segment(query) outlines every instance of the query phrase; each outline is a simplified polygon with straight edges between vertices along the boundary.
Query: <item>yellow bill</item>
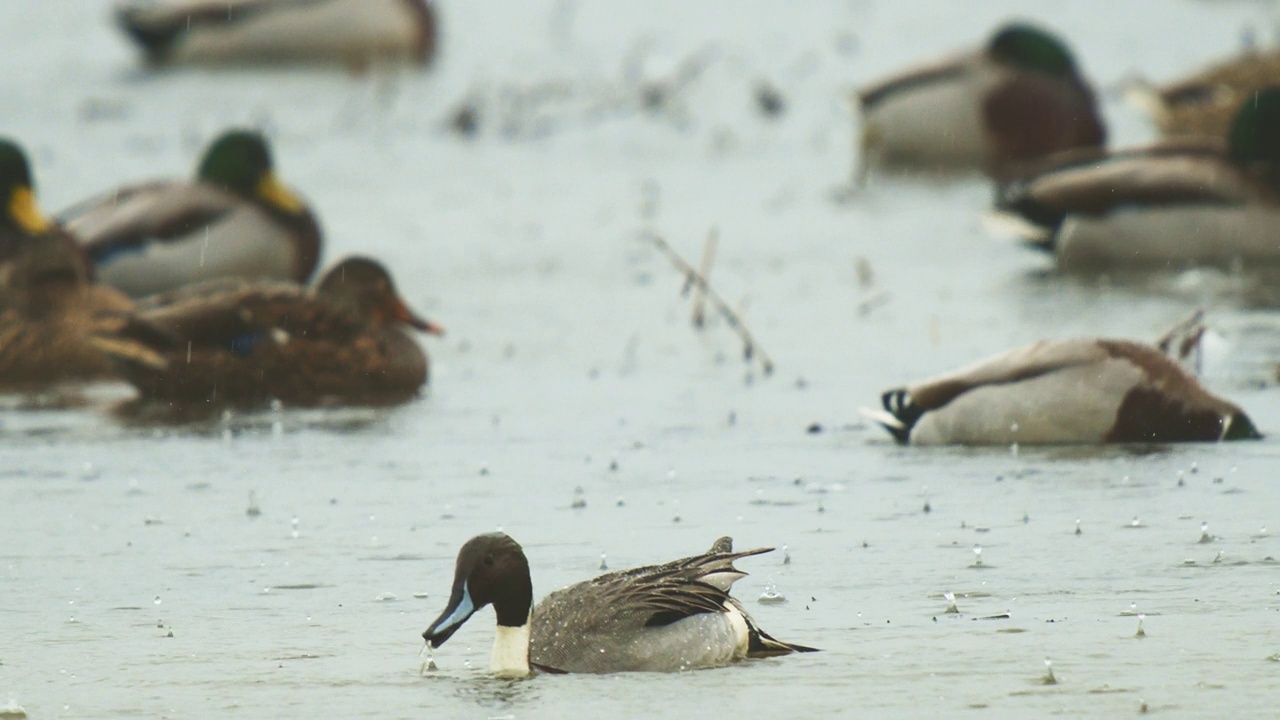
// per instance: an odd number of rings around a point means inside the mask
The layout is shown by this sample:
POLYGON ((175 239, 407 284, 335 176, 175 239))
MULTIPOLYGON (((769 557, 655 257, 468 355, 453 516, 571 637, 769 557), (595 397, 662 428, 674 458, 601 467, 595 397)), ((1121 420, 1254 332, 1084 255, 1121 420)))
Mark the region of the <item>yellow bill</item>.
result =
POLYGON ((263 175, 257 186, 256 191, 259 196, 273 205, 287 212, 298 213, 302 211, 304 207, 303 202, 285 186, 274 173, 269 171, 263 175))
POLYGON ((31 188, 24 186, 18 186, 12 192, 8 208, 10 215, 19 226, 28 233, 34 234, 46 232, 52 225, 40 210, 35 200, 34 193, 31 188))

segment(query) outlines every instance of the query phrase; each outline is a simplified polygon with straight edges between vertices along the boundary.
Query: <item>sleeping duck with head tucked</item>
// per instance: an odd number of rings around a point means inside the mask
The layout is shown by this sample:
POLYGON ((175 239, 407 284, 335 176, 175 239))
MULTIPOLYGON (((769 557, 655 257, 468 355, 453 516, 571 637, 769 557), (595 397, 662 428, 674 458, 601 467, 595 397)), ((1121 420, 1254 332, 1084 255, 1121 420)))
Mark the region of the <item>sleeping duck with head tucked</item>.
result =
POLYGON ((719 538, 706 553, 661 564, 614 572, 555 591, 534 606, 529 563, 520 545, 506 534, 494 533, 473 537, 459 551, 449 605, 422 635, 430 647, 440 647, 477 611, 491 603, 498 623, 490 670, 500 677, 526 677, 536 670, 557 673, 667 672, 724 666, 741 659, 777 656, 816 649, 777 640, 763 631, 729 593, 732 584, 746 574, 732 566, 735 560, 771 551, 767 548, 734 552, 730 537, 719 538))
POLYGON ((385 267, 371 259, 352 256, 329 270, 312 290, 292 283, 232 280, 210 281, 146 299, 117 329, 97 335, 96 344, 116 361, 123 376, 136 386, 143 398, 170 402, 255 406, 275 399, 289 405, 382 404, 401 402, 415 397, 428 378, 428 357, 403 327, 440 335, 443 329, 413 313, 399 295, 385 267))
POLYGON ((81 203, 59 214, 57 220, 81 242, 95 266, 98 279, 136 298, 198 282, 225 277, 281 279, 304 283, 312 276, 321 254, 321 233, 316 219, 304 202, 278 179, 266 138, 256 131, 229 130, 214 140, 203 154, 194 181, 159 181, 124 187, 81 203))

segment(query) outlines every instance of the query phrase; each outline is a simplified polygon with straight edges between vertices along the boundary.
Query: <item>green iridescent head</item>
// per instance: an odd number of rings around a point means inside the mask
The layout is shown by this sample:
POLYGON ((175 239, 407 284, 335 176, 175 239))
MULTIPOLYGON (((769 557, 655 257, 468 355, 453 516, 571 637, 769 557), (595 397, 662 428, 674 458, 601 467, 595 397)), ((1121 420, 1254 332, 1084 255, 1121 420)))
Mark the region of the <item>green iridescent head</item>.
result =
POLYGON ((1280 177, 1280 87, 1272 87, 1257 92, 1243 103, 1237 113, 1228 136, 1228 155, 1234 162, 1250 165, 1256 164, 1266 166, 1268 174, 1280 177))
POLYGON ((265 138, 259 132, 244 130, 231 130, 218 137, 207 149, 197 171, 198 178, 202 181, 219 186, 245 197, 258 200, 287 213, 300 213, 303 208, 302 202, 280 182, 274 171, 271 155, 265 138))
POLYGON ((1065 44, 1054 35, 1034 26, 1023 23, 1011 23, 1000 28, 987 45, 987 54, 997 62, 1021 70, 1046 74, 1057 77, 1073 77, 1076 73, 1076 67, 1072 56, 1065 44))

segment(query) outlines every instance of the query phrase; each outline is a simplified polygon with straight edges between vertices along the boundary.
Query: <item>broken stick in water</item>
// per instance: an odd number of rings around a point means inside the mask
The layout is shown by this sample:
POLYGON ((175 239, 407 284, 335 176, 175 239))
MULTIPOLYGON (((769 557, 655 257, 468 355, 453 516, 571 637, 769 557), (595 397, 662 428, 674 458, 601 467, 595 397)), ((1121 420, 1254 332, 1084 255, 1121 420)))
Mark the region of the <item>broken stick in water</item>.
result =
MULTIPOLYGON (((718 231, 713 227, 709 232, 704 248, 699 273, 704 282, 709 282, 710 271, 714 260, 718 239, 718 231)), ((698 284, 694 289, 692 320, 694 326, 700 329, 705 326, 705 314, 706 294, 698 284)))
MULTIPOLYGON (((772 374, 774 367, 771 359, 760 346, 737 312, 732 309, 707 282, 706 277, 681 256, 664 238, 652 231, 645 231, 641 234, 656 245, 676 266, 685 275, 686 291, 691 288, 703 293, 728 324, 739 336, 744 343, 743 352, 744 360, 751 362, 754 358, 760 361, 762 371, 767 376, 772 374)), ((708 253, 704 253, 704 261, 708 262, 707 257, 708 253)))

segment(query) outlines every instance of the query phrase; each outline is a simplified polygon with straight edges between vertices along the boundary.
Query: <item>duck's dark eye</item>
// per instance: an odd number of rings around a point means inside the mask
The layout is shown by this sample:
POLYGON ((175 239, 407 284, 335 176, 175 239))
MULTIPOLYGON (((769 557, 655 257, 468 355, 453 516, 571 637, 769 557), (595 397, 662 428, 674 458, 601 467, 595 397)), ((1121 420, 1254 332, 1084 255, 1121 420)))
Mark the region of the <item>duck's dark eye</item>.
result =
POLYGON ((486 566, 492 567, 495 561, 494 556, 490 554, 486 554, 483 561, 486 566))

